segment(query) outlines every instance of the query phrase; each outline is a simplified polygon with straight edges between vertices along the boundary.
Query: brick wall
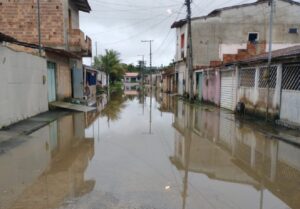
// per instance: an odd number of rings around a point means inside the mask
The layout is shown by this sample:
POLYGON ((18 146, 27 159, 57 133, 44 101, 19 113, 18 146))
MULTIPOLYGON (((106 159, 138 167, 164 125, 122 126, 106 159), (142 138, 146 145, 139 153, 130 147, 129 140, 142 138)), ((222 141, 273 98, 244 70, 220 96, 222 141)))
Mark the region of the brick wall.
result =
MULTIPOLYGON (((0 0, 0 31, 17 39, 21 41, 33 43, 38 43, 37 15, 37 5, 36 0, 0 0)), ((62 0, 40 0, 41 16, 41 24, 42 44, 47 46, 56 47, 64 47, 64 26, 63 5, 62 0)))

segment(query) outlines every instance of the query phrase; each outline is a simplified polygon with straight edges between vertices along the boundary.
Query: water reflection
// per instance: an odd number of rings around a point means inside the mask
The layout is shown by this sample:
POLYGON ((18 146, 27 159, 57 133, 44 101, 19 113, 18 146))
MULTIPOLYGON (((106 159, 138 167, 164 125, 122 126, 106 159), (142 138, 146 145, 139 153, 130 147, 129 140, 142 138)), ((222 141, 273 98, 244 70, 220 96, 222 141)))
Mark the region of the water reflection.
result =
MULTIPOLYGON (((209 179, 231 183, 226 189, 229 193, 234 191, 233 184, 253 186, 253 191, 231 198, 238 203, 245 197, 251 199, 252 204, 252 208, 300 208, 300 153, 299 149, 293 146, 277 140, 270 140, 250 126, 235 120, 234 115, 219 110, 211 107, 195 107, 178 100, 175 112, 175 121, 173 125, 176 130, 174 145, 174 155, 170 157, 171 162, 180 170, 184 171, 182 194, 183 202, 183 208, 186 208, 186 198, 188 195, 188 172, 205 174, 209 179)), ((247 206, 240 204, 240 208, 246 208, 247 206)))
POLYGON ((96 182, 91 179, 86 181, 84 174, 86 169, 94 155, 94 138, 85 138, 84 134, 86 118, 84 114, 77 113, 65 117, 43 128, 29 136, 7 142, 6 149, 0 156, 0 165, 1 169, 0 176, 0 208, 5 209, 24 208, 33 209, 57 208, 65 201, 70 198, 79 197, 93 190, 96 182), (19 141, 18 145, 14 146, 15 141, 19 141))
POLYGON ((296 209, 300 208, 300 152, 298 148, 284 142, 267 138, 250 124, 239 121, 231 114, 209 106, 194 106, 153 89, 148 88, 136 95, 125 95, 121 92, 111 93, 111 100, 103 107, 101 112, 93 112, 86 114, 74 114, 67 116, 27 137, 9 142, 0 156, 0 209, 19 208, 57 208, 88 209, 92 208, 111 209, 151 209, 155 208, 164 209, 240 209, 296 209))

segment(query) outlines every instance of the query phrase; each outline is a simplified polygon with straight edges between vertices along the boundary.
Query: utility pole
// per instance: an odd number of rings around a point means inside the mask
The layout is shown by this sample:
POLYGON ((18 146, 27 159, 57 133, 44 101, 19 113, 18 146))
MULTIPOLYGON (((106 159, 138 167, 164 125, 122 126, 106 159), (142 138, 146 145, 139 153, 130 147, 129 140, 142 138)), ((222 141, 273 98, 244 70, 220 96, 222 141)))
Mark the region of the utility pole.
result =
POLYGON ((41 22, 40 7, 40 0, 37 0, 37 17, 38 33, 38 38, 39 52, 39 56, 42 56, 42 52, 41 39, 41 22))
POLYGON ((150 83, 151 89, 153 84, 152 81, 152 42, 155 40, 143 40, 140 42, 144 42, 145 44, 145 42, 150 44, 150 70, 149 68, 150 72, 150 83))
POLYGON ((98 45, 96 40, 95 44, 96 56, 97 58, 98 56, 98 45))
POLYGON ((193 98, 194 93, 193 90, 193 57, 192 40, 192 35, 191 18, 191 0, 185 0, 185 4, 187 7, 187 18, 186 16, 188 27, 188 42, 187 46, 188 50, 188 54, 187 58, 188 62, 189 80, 190 80, 189 85, 190 83, 189 99, 192 100, 193 98))
POLYGON ((142 87, 144 87, 144 65, 145 67, 144 55, 137 55, 142 57, 142 60, 140 64, 141 68, 142 80, 142 87))
POLYGON ((273 28, 273 22, 275 6, 274 0, 269 0, 270 12, 269 29, 269 44, 268 61, 268 65, 266 70, 264 73, 264 78, 267 82, 267 91, 266 108, 266 121, 268 121, 269 109, 269 100, 270 90, 270 76, 272 57, 272 42, 273 36, 272 32, 273 28))

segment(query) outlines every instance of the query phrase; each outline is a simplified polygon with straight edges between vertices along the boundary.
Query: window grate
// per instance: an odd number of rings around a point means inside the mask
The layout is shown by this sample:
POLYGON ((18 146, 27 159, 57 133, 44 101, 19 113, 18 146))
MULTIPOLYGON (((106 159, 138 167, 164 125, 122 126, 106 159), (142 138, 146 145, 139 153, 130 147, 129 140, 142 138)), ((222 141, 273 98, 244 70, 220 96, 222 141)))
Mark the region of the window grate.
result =
MULTIPOLYGON (((265 71, 269 68, 267 66, 263 66, 259 68, 259 88, 267 88, 267 81, 268 80, 264 79, 264 75, 265 71)), ((276 87, 277 71, 277 66, 271 66, 270 73, 269 82, 269 86, 270 88, 274 88, 276 87)))
POLYGON ((241 68, 240 73, 240 86, 243 87, 254 87, 255 85, 255 75, 256 69, 254 68, 241 68))
POLYGON ((296 90, 300 91, 300 63, 296 64, 294 64, 284 65, 283 68, 282 85, 282 89, 287 90, 296 90))

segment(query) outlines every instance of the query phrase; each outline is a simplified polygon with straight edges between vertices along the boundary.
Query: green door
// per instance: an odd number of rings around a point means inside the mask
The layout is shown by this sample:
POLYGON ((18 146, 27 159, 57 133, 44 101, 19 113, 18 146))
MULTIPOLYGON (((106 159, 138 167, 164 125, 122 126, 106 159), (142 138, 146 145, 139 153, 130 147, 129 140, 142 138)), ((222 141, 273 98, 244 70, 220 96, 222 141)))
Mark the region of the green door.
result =
POLYGON ((56 64, 51 62, 49 62, 47 63, 48 79, 48 102, 51 102, 56 101, 56 81, 55 77, 56 78, 55 74, 56 68, 56 64))
POLYGON ((197 87, 198 99, 201 100, 202 100, 202 90, 203 76, 202 72, 198 73, 197 74, 197 87))

